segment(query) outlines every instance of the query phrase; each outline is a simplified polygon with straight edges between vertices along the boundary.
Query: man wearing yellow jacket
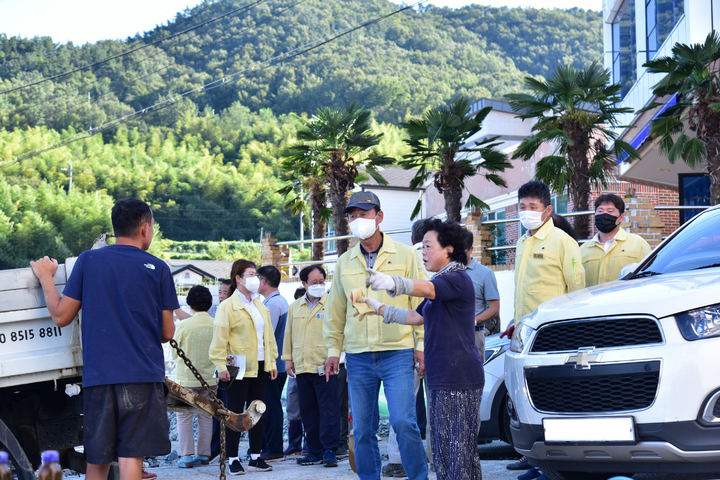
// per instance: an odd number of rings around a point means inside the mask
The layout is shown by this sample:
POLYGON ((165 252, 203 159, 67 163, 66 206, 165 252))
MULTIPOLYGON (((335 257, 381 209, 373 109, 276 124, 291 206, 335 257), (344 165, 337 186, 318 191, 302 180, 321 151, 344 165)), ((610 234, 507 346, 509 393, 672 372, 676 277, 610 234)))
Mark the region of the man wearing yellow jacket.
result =
POLYGON ((296 377, 301 418, 306 435, 308 454, 296 462, 301 465, 309 465, 322 464, 326 467, 337 467, 336 453, 340 442, 340 409, 338 376, 332 376, 327 379, 323 376, 319 376, 319 369, 323 370, 328 351, 323 339, 323 327, 327 297, 325 290, 326 272, 320 265, 311 265, 301 270, 299 276, 306 291, 305 295, 290 305, 285 332, 282 359, 286 361, 286 370, 289 375, 296 377))
POLYGON ((639 262, 651 252, 651 248, 645 240, 638 235, 626 232, 620 225, 624 220, 625 203, 619 196, 612 194, 606 194, 597 198, 595 202, 595 222, 598 232, 594 238, 581 246, 582 261, 586 272, 586 285, 591 286, 600 284, 618 279, 619 274, 623 267, 629 264, 639 262))
POLYGON ((414 310, 420 303, 419 298, 407 296, 391 297, 385 290, 373 291, 366 288, 367 268, 373 268, 388 275, 417 279, 424 279, 423 269, 416 252, 409 246, 397 243, 378 229, 383 217, 378 197, 370 192, 358 192, 353 194, 344 213, 348 215, 351 231, 361 242, 338 259, 326 309, 323 333, 328 352, 326 376, 337 374, 340 353, 345 346, 351 408, 353 416, 355 455, 358 476, 363 480, 378 480, 381 475, 381 459, 376 435, 379 415, 378 406, 379 387, 382 381, 389 411, 391 425, 396 433, 401 459, 409 480, 425 480, 428 472, 427 462, 419 429, 416 422, 413 365, 417 362, 420 373, 424 374, 424 329, 420 327, 383 323, 382 316, 366 315, 362 323, 355 314, 351 295, 352 289, 363 288, 367 296, 386 304, 414 310))
POLYGON ((523 185, 518 191, 520 223, 529 231, 517 241, 515 276, 515 309, 514 322, 516 326, 522 317, 531 313, 542 303, 563 294, 585 288, 585 273, 581 260, 580 250, 576 241, 563 231, 555 227, 551 218, 550 192, 548 186, 538 181, 532 181, 523 185))

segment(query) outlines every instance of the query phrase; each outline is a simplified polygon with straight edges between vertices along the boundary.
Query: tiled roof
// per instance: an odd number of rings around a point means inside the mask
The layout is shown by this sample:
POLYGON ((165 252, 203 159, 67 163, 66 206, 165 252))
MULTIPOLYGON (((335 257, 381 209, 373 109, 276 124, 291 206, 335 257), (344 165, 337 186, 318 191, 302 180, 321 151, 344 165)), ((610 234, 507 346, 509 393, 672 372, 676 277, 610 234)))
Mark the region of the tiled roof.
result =
POLYGON ((229 278, 232 264, 232 261, 211 260, 200 260, 178 259, 170 259, 165 261, 170 267, 174 271, 180 267, 189 265, 208 273, 218 279, 225 279, 229 278))
POLYGON ((389 183, 386 185, 379 185, 372 177, 361 185, 362 187, 399 188, 404 188, 409 190, 409 186, 417 171, 416 169, 407 170, 400 167, 387 167, 382 170, 379 170, 380 175, 389 183))

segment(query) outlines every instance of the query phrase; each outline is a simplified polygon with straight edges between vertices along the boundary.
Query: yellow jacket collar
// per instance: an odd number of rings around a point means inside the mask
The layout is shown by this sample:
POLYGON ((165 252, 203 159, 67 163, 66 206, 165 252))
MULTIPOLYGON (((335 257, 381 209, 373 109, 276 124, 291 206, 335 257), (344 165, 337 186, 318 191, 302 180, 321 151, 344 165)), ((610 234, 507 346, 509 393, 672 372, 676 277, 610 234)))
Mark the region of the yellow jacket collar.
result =
MULTIPOLYGON (((613 240, 614 241, 619 241, 621 242, 627 240, 628 236, 627 232, 621 227, 620 227, 617 234, 616 235, 613 240)), ((602 246, 603 242, 599 240, 599 236, 597 233, 594 238, 595 244, 602 246)))
MULTIPOLYGON (((239 310, 246 309, 245 303, 243 301, 240 297, 236 290, 230 297, 233 310, 239 310)), ((255 296, 252 301, 256 306, 262 305, 262 303, 258 300, 258 296, 255 296)))
MULTIPOLYGON (((394 241, 387 235, 383 233, 383 242, 378 253, 378 258, 384 253, 392 254, 397 252, 396 246, 394 241)), ((353 247, 350 251, 351 258, 360 257, 362 258, 363 256, 360 246, 360 242, 353 247)))
POLYGON ((533 236, 540 240, 544 240, 554 227, 553 219, 550 217, 537 231, 533 236))
POLYGON ((312 308, 307 300, 307 294, 302 296, 300 300, 301 300, 301 304, 304 303, 311 309, 318 305, 322 305, 324 307, 327 300, 328 295, 327 291, 312 308))

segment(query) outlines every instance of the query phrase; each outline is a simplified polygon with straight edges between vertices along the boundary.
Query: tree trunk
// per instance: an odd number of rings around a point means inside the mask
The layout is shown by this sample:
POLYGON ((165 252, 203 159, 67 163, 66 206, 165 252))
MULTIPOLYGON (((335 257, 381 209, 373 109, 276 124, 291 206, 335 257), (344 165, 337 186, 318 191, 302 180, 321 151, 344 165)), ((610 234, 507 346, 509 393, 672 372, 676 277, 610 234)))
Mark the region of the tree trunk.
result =
MULTIPOLYGON (((347 205, 348 200, 347 195, 348 191, 347 186, 343 189, 341 184, 340 188, 332 188, 332 182, 331 184, 331 193, 332 211, 335 236, 344 236, 350 234, 347 217, 343 212, 347 205)), ((348 247, 348 239, 336 241, 338 257, 347 251, 348 247)), ((334 182, 337 183, 345 183, 343 182, 334 182)))
POLYGON ((445 206, 447 214, 447 220, 459 223, 461 222, 462 194, 462 185, 457 181, 453 181, 451 185, 445 186, 443 190, 443 194, 445 202, 445 206))
MULTIPOLYGON (((324 194, 321 190, 321 186, 317 185, 312 187, 311 194, 311 204, 313 219, 313 238, 317 239, 326 237, 327 225, 327 221, 321 217, 322 209, 326 207, 326 203, 324 194)), ((323 260, 325 252, 325 243, 323 242, 312 243, 312 260, 323 260)))
POLYGON ((703 121, 704 128, 698 132, 698 137, 703 143, 706 149, 707 156, 706 159, 706 170, 707 174, 710 179, 710 197, 709 201, 710 205, 715 205, 720 204, 720 133, 717 128, 720 128, 720 114, 706 115, 703 121))
MULTIPOLYGON (((586 131, 572 137, 576 144, 572 147, 568 148, 568 160, 574 167, 574 172, 570 181, 570 193, 573 203, 575 212, 589 210, 590 184, 590 180, 589 161, 588 157, 590 150, 589 136, 586 131)), ((583 215, 574 217, 573 225, 579 239, 585 239, 589 238, 590 232, 590 216, 586 215, 583 215)))

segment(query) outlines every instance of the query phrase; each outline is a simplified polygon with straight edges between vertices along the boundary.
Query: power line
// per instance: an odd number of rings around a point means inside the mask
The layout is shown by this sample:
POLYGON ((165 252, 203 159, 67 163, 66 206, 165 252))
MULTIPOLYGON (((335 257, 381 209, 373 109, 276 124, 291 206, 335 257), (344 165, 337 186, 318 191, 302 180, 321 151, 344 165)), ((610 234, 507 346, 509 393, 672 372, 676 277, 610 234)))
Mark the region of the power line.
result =
MULTIPOLYGON (((312 51, 348 34, 371 25, 428 1, 429 0, 421 0, 389 13, 359 23, 301 46, 283 53, 263 62, 257 63, 243 70, 231 74, 160 102, 153 105, 116 119, 101 125, 73 135, 53 144, 14 157, 9 163, 11 164, 31 158, 47 151, 67 145, 74 142, 114 128, 123 123, 166 108, 189 96, 209 91, 237 81, 251 73, 263 71, 276 65, 312 51)), ((3 164, 4 168, 9 164, 3 164)))
POLYGON ((0 94, 4 94, 44 83, 53 80, 67 76, 74 73, 79 72, 121 57, 125 56, 129 54, 157 44, 180 35, 193 31, 203 26, 221 19, 245 9, 252 7, 267 0, 256 0, 255 2, 243 6, 224 14, 206 21, 177 33, 171 35, 148 44, 144 44, 135 48, 130 49, 117 54, 100 61, 90 64, 59 74, 6 90, 0 92, 0 94))
MULTIPOLYGON (((256 28, 291 9, 308 0, 299 0, 299 1, 252 25, 246 27, 237 32, 237 36, 252 28, 256 28)), ((179 63, 171 56, 170 62, 127 83, 123 86, 134 84, 170 67, 171 65, 179 63)), ((188 59, 232 38, 232 32, 220 40, 205 46, 196 52, 184 55, 180 59, 180 61, 188 59)), ((156 57, 162 53, 168 53, 162 49, 161 51, 136 62, 128 66, 126 70, 156 57)), ((86 102, 85 98, 79 98, 75 102, 66 106, 66 113, 70 112, 78 106, 86 102)), ((31 106, 35 103, 31 101, 12 112, 18 113, 18 111, 29 110, 31 106)), ((192 36, 179 43, 169 46, 175 48, 188 42, 200 33, 194 33, 192 36)), ((95 97, 97 100, 113 93, 113 88, 95 97)), ((218 24, 211 28, 216 28, 233 19, 227 18, 218 24)), ((62 95, 58 95, 49 99, 40 100, 45 102, 58 98, 62 95)), ((268 0, 262 0, 263 3, 268 0)))

